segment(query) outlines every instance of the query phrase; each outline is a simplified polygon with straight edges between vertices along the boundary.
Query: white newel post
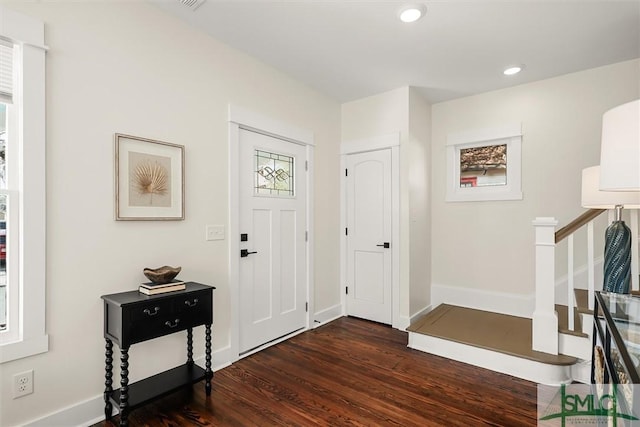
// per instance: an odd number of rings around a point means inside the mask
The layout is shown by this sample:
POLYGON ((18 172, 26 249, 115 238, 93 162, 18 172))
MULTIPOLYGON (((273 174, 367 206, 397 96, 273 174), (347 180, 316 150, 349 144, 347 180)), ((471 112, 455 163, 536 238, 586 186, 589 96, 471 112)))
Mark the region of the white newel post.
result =
POLYGON ((558 336, 558 320, 555 308, 555 229, 558 223, 554 218, 546 217, 538 217, 533 222, 535 229, 536 248, 535 273, 535 307, 532 320, 532 344, 533 350, 557 355, 559 343, 558 336))

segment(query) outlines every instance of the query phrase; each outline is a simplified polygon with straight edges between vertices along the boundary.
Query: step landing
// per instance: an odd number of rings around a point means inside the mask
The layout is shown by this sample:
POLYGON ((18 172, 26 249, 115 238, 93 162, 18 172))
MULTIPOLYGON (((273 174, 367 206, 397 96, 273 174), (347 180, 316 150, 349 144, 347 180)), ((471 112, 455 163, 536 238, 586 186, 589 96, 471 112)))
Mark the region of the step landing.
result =
POLYGON ((571 381, 571 367, 580 360, 566 355, 553 355, 532 350, 532 319, 443 304, 416 320, 407 330, 409 334, 409 347, 422 351, 460 361, 540 383, 554 384, 571 381))

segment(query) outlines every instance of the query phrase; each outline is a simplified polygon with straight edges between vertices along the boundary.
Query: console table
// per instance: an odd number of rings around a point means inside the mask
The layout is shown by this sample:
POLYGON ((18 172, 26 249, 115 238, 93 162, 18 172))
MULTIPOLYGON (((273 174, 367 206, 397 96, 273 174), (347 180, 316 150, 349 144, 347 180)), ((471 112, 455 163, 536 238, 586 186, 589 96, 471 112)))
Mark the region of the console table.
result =
POLYGON ((134 291, 103 295, 104 309, 105 365, 105 419, 110 420, 112 411, 112 402, 119 407, 120 417, 120 426, 127 426, 129 411, 183 388, 205 379, 205 394, 210 395, 213 374, 211 368, 211 326, 213 317, 212 296, 213 287, 189 281, 184 290, 150 296, 134 291), (187 360, 185 364, 131 384, 128 379, 128 352, 131 345, 184 330, 187 330, 187 360), (192 328, 205 324, 205 370, 193 363, 193 335, 192 328), (114 341, 120 347, 121 388, 112 389, 113 365, 113 345, 114 341))

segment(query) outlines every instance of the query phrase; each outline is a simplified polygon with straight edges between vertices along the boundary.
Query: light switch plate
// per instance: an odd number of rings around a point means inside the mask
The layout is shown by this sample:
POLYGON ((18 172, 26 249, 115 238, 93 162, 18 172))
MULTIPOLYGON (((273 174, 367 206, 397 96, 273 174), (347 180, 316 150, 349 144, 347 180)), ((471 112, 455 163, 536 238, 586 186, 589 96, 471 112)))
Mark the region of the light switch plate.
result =
POLYGON ((222 225, 207 225, 206 228, 206 241, 220 240, 224 240, 225 238, 225 227, 222 225))

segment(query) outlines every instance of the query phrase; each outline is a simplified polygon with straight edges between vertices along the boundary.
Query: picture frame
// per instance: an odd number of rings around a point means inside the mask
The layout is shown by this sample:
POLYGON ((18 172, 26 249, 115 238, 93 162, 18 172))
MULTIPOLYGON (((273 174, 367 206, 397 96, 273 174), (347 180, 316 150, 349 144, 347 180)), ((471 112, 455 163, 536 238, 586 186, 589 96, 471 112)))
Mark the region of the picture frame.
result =
POLYGON ((114 133, 115 157, 115 219, 119 221, 184 220, 184 146, 125 134, 114 133))

